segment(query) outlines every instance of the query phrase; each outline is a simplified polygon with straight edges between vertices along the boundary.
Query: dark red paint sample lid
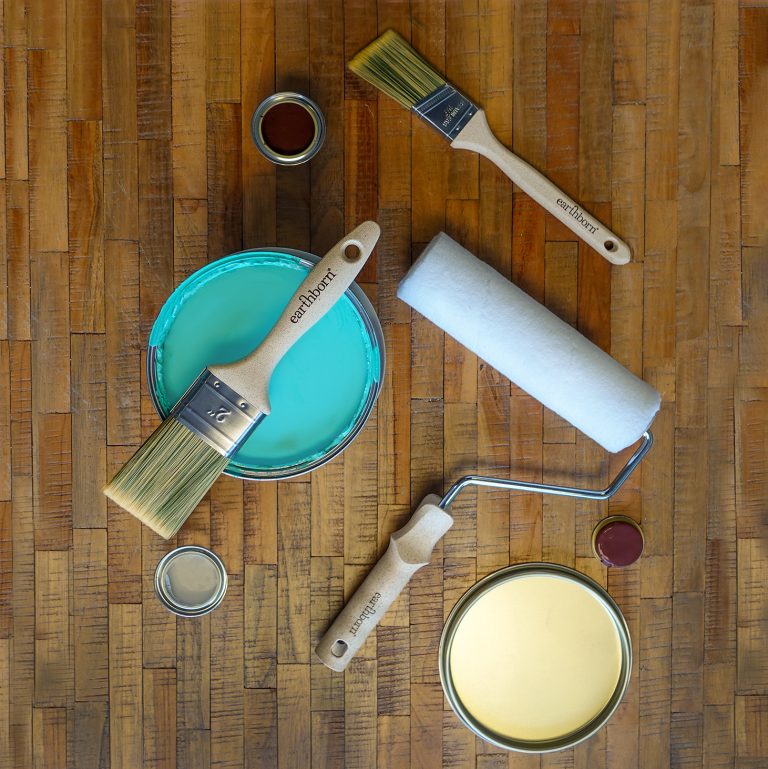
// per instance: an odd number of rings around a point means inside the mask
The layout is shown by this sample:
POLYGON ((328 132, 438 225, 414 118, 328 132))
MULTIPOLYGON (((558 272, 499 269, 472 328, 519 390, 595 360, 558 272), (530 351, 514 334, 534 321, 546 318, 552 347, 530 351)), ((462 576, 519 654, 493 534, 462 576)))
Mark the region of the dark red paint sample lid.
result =
POLYGON ((614 567, 624 567, 635 563, 640 557, 643 551, 644 540, 641 528, 634 520, 625 516, 612 516, 599 522, 593 531, 592 540, 593 551, 598 559, 607 566, 614 567))

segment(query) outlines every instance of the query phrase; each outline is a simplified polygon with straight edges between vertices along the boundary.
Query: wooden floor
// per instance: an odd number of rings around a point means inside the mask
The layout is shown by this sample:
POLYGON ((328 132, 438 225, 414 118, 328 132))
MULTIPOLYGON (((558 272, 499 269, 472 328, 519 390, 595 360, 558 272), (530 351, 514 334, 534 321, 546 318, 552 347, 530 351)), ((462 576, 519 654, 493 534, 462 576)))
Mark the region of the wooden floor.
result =
POLYGON ((0 274, 0 767, 43 769, 258 767, 337 768, 690 767, 759 769, 768 765, 768 294, 768 6, 733 0, 278 0, 140 0, 1 0, 5 123, 0 122, 5 258, 0 274), (382 242, 362 278, 384 324, 389 368, 376 413, 345 456, 297 482, 250 484, 222 478, 173 544, 164 542, 102 496, 102 484, 157 424, 142 374, 148 333, 159 307, 177 283, 201 265, 241 248, 277 244, 321 253, 348 228, 369 217, 382 224, 382 242), (609 505, 494 493, 464 493, 453 507, 456 524, 346 674, 333 674, 313 659, 313 643, 421 497, 475 471, 562 482, 605 483, 624 457, 610 457, 394 298, 395 286, 423 245, 446 230, 660 390, 664 405, 653 427, 657 443, 637 474, 609 505), (440 692, 436 649, 445 614, 475 579, 510 563, 540 559, 572 565, 605 583, 629 620, 635 655, 630 691, 606 729, 574 750, 542 758, 501 753, 461 728, 440 692), (457 150, 343 69, 352 54, 387 27, 395 27, 486 110, 496 134, 622 235, 635 251, 631 265, 610 268, 484 162, 457 150), (300 89, 321 104, 329 123, 326 145, 311 166, 276 170, 257 155, 248 132, 254 105, 276 89, 300 89), (224 604, 207 618, 177 622, 153 597, 151 576, 161 554, 183 542, 210 545, 225 561, 232 581, 224 604), (594 522, 614 512, 642 519, 647 551, 638 567, 606 573, 589 553, 594 522))

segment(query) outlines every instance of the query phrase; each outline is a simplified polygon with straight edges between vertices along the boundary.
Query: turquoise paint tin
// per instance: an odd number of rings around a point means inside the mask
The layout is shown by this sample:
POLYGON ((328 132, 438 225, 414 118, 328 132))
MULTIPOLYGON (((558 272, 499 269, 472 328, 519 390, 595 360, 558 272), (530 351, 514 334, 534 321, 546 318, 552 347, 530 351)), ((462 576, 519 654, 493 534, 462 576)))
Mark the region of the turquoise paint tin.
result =
MULTIPOLYGON (((272 411, 236 454, 225 473, 244 479, 283 479, 309 472, 341 453, 362 429, 381 390, 385 359, 382 329, 374 310, 361 288, 354 283, 336 305, 290 349, 275 369, 269 386, 272 411)), ((229 363, 242 357, 260 344, 318 257, 308 253, 285 249, 259 249, 230 255, 203 267, 178 286, 161 309, 150 334, 147 363, 150 396, 163 419, 205 366, 229 363)))

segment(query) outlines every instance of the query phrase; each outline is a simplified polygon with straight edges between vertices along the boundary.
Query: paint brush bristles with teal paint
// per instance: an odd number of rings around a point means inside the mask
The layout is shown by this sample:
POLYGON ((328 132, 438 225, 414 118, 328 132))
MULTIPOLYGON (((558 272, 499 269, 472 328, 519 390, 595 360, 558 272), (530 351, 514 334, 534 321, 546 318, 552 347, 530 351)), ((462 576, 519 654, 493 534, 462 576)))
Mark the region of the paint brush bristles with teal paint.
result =
POLYGON ((170 414, 104 490, 106 495, 166 539, 174 535, 253 431, 270 412, 269 383, 273 371, 289 348, 330 309, 352 283, 373 250, 380 233, 378 225, 371 221, 363 223, 335 245, 312 269, 289 301, 281 316, 258 348, 242 359, 225 365, 209 366, 183 395, 170 414))
POLYGON ((544 176, 501 144, 490 131, 484 111, 450 84, 399 35, 391 29, 361 50, 349 63, 350 70, 417 114, 449 140, 454 148, 471 150, 485 156, 523 190, 606 259, 615 264, 625 264, 630 261, 631 251, 625 243, 544 176))

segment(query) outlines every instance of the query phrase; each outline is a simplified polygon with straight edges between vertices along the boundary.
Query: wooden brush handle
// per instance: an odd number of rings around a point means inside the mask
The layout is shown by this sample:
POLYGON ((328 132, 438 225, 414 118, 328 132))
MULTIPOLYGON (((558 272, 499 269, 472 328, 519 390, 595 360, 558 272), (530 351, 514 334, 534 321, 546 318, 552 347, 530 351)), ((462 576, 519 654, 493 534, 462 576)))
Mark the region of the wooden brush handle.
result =
POLYGON ((418 569, 429 563, 434 547, 453 523, 453 518, 436 504, 441 500, 437 495, 428 495, 406 525, 392 535, 388 549, 375 565, 328 629, 315 649, 316 654, 325 665, 336 671, 343 671, 360 648, 386 611, 397 598, 412 576, 418 569))
POLYGON ((209 367, 210 371, 237 392, 248 396, 248 400, 263 413, 268 414, 270 410, 268 394, 269 383, 273 370, 285 354, 302 335, 327 313, 353 282, 375 247, 380 234, 380 227, 374 221, 365 221, 334 245, 312 269, 289 301, 281 316, 257 349, 244 358, 229 364, 209 367))
POLYGON ((455 148, 472 150, 482 155, 492 162, 526 193, 611 263, 619 265, 628 263, 632 257, 628 245, 581 207, 547 178, 499 142, 490 130, 483 110, 478 110, 450 145, 455 148))

